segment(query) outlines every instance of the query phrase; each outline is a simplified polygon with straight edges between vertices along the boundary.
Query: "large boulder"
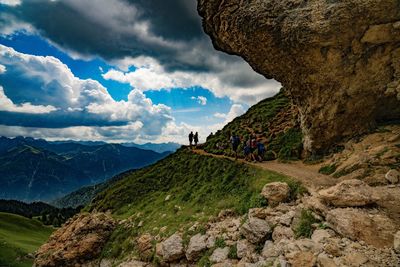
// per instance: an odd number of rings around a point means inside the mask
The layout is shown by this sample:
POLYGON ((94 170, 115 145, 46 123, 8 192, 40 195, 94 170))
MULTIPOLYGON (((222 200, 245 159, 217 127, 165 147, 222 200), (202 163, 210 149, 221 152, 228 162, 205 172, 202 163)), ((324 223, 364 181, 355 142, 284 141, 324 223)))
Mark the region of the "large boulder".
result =
POLYGON ((181 259, 184 255, 184 251, 182 242, 182 237, 178 234, 176 233, 164 241, 162 243, 161 247, 163 260, 166 262, 172 262, 181 259))
POLYGON ((394 238, 394 234, 396 231, 396 224, 388 217, 382 214, 371 214, 359 209, 347 208, 337 208, 328 212, 326 219, 331 228, 342 235, 353 240, 363 241, 378 248, 389 247, 393 247, 394 238))
POLYGON ((110 215, 103 213, 93 213, 91 214, 78 214, 68 221, 59 229, 51 235, 47 243, 41 246, 37 252, 35 258, 35 266, 74 266, 89 262, 98 258, 105 244, 110 236, 116 225, 116 223, 110 215))
POLYGON ((272 229, 268 222, 264 220, 257 218, 253 217, 249 217, 249 219, 244 223, 240 229, 240 233, 250 242, 254 244, 262 241, 268 237, 266 236, 272 232, 272 229))
POLYGON ((194 261, 198 259, 201 253, 202 252, 207 249, 207 241, 208 237, 205 235, 201 235, 200 233, 195 235, 190 239, 189 244, 186 250, 186 258, 190 261, 194 261))
POLYGON ((400 118, 400 7, 397 0, 354 0, 332 1, 318 0, 314 1, 296 0, 232 0, 228 1, 216 0, 198 0, 198 10, 203 19, 203 27, 212 40, 215 48, 242 57, 251 65, 253 69, 268 78, 274 78, 282 83, 300 114, 301 124, 304 135, 304 148, 308 151, 321 152, 344 138, 367 132, 380 121, 400 118))
POLYGON ((267 199, 269 204, 277 204, 281 202, 285 201, 289 198, 290 190, 289 186, 285 183, 279 182, 273 182, 265 185, 262 190, 261 195, 267 199))
POLYGON ((319 191, 320 197, 327 203, 334 206, 339 207, 350 207, 363 206, 375 203, 379 199, 374 193, 373 188, 369 186, 362 181, 353 179, 355 180, 346 180, 330 188, 319 191))

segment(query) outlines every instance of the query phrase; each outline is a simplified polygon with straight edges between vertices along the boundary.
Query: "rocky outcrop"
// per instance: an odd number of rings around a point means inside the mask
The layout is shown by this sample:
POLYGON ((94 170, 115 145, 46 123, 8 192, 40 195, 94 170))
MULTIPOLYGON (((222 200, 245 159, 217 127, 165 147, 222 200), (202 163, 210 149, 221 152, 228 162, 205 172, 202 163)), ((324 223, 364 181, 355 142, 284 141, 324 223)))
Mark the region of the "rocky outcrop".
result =
POLYGON ((353 179, 344 181, 330 188, 323 190, 319 191, 320 197, 327 203, 337 207, 350 207, 363 206, 375 203, 379 198, 374 193, 373 188, 369 186, 362 181, 353 179))
POLYGON ((226 1, 220 0, 198 0, 198 10, 203 19, 203 27, 217 49, 243 57, 255 70, 268 78, 274 78, 282 83, 300 113, 301 125, 304 135, 304 148, 309 151, 323 151, 341 139, 363 133, 375 126, 377 121, 396 119, 400 118, 400 8, 396 0, 361 1, 357 0, 334 1, 278 0, 251 0, 247 1, 237 0, 226 1))
POLYGON ((85 263, 95 259, 99 256, 104 246, 112 232, 115 226, 115 222, 109 215, 102 213, 94 213, 90 214, 78 214, 68 221, 62 227, 52 234, 48 242, 41 247, 39 249, 35 257, 35 266, 80 266, 85 263))

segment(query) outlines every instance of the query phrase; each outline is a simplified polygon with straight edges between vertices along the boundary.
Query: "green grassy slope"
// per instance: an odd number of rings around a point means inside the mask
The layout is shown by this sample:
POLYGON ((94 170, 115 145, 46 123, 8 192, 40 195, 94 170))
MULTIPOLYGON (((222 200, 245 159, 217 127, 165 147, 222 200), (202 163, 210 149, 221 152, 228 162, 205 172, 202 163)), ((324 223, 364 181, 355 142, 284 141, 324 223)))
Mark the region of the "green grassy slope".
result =
POLYGON ((35 251, 48 239, 54 228, 44 226, 38 221, 34 219, 30 219, 17 215, 5 213, 0 213, 0 266, 32 266, 33 261, 24 256, 35 251))
POLYGON ((207 221, 210 215, 215 215, 222 209, 234 209, 239 215, 247 212, 249 208, 262 206, 266 204, 264 199, 258 195, 265 184, 272 181, 286 181, 291 185, 293 197, 302 189, 298 184, 286 177, 272 172, 268 172, 229 160, 195 154, 186 148, 183 148, 152 166, 136 171, 98 195, 94 200, 89 208, 102 211, 111 210, 115 217, 122 219, 131 217, 136 225, 143 220, 143 226, 126 229, 119 227, 114 233, 104 252, 107 257, 122 257, 134 251, 131 239, 141 233, 149 232, 153 234, 161 234, 167 236, 179 229, 187 229, 196 221, 201 223, 207 221), (159 229, 166 226, 165 232, 159 233, 159 229), (169 194, 170 200, 164 201, 169 194))
MULTIPOLYGON (((208 152, 216 154, 224 154, 230 156, 234 155, 230 147, 229 139, 232 133, 240 136, 243 140, 247 140, 251 134, 255 134, 266 146, 266 159, 277 159, 287 160, 300 158, 302 149, 302 134, 299 125, 297 114, 291 106, 289 99, 281 92, 275 96, 264 100, 253 106, 244 114, 236 118, 225 126, 222 130, 217 131, 214 135, 210 135, 207 139, 204 149, 208 152)), ((238 150, 240 157, 243 157, 243 143, 238 150)))

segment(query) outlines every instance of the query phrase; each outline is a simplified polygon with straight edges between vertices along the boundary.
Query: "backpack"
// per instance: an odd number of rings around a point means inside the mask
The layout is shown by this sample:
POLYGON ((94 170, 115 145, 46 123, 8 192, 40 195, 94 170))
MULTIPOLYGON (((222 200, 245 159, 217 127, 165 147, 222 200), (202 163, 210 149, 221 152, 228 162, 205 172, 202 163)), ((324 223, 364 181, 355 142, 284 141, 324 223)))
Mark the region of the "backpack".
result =
POLYGON ((264 153, 265 152, 265 148, 264 144, 260 143, 258 143, 257 146, 257 148, 260 153, 264 153))

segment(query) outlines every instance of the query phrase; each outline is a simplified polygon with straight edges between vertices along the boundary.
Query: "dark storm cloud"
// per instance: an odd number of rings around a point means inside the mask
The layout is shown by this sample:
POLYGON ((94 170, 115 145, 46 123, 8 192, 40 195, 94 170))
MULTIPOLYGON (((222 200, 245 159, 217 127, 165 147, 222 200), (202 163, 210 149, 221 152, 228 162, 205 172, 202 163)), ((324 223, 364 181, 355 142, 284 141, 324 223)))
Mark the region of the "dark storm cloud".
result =
MULTIPOLYGON (((165 75, 170 75, 177 71, 182 71, 188 73, 193 81, 197 74, 208 73, 221 84, 229 86, 235 93, 228 92, 224 89, 213 87, 205 87, 218 96, 228 96, 235 101, 240 101, 243 95, 243 102, 253 103, 265 97, 276 93, 278 84, 273 81, 268 81, 260 75, 255 73, 241 58, 225 54, 214 49, 208 36, 202 31, 201 20, 196 9, 196 0, 63 0, 54 1, 46 0, 24 0, 20 5, 7 7, 0 5, 0 32, 11 32, 10 28, 28 27, 31 32, 37 33, 73 56, 84 57, 100 56, 113 65, 119 66, 122 59, 128 59, 140 57, 148 57, 157 60, 163 68, 165 75), (265 91, 259 89, 265 86, 265 91)), ((204 86, 205 82, 199 82, 190 86, 204 86)))
POLYGON ((77 126, 96 126, 100 127, 111 126, 120 126, 127 125, 127 120, 115 121, 111 121, 98 116, 96 114, 92 114, 81 112, 74 112, 56 111, 49 114, 35 114, 14 112, 4 111, 0 111, 0 125, 13 126, 33 127, 56 128, 61 128, 77 126))
POLYGON ((72 0, 60 1, 33 0, 23 1, 18 7, 4 7, 6 12, 12 14, 21 21, 31 24, 44 36, 61 47, 87 56, 98 55, 106 59, 115 59, 128 56, 135 57, 143 55, 157 58, 164 65, 170 68, 206 70, 210 68, 202 62, 181 59, 179 55, 202 43, 208 43, 207 51, 214 52, 202 30, 200 19, 196 12, 196 0, 132 0, 128 1, 118 0, 107 1, 103 0, 84 1, 72 0))

